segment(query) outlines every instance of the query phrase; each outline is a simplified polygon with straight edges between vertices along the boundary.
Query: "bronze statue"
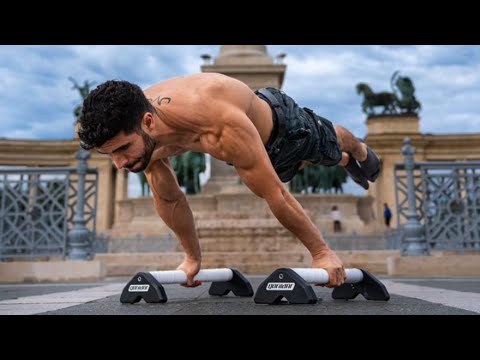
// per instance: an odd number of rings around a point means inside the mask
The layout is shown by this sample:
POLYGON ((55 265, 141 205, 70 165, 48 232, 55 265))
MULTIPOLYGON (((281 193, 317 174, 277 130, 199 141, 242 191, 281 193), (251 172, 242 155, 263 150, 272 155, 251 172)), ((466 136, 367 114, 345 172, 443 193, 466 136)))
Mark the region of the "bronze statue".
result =
POLYGON ((392 114, 396 113, 395 104, 395 94, 387 92, 374 93, 367 83, 360 83, 356 85, 357 94, 364 94, 364 99, 362 103, 362 110, 368 115, 375 115, 374 108, 378 106, 383 106, 382 114, 392 114))
MULTIPOLYGON (((74 89, 78 90, 80 95, 82 99, 82 101, 87 97, 91 90, 91 86, 96 82, 91 82, 87 80, 85 80, 83 86, 80 86, 76 81, 76 80, 69 76, 69 80, 73 83, 73 85, 72 89, 74 89)), ((82 108, 82 105, 78 105, 74 110, 74 114, 76 119, 80 116, 82 108)))
POLYGON ((136 174, 140 177, 139 178, 141 186, 141 193, 142 197, 149 196, 150 194, 150 188, 144 172, 140 172, 136 174))
POLYGON ((198 194, 201 190, 200 181, 199 177, 200 173, 204 172, 206 168, 205 155, 204 153, 194 152, 190 151, 175 157, 171 157, 171 164, 176 174, 179 185, 185 187, 186 193, 189 194, 198 194))
POLYGON ((406 113, 414 113, 421 108, 421 104, 417 100, 414 95, 415 89, 413 83, 410 78, 406 77, 398 76, 399 72, 400 71, 396 71, 392 76, 391 81, 391 85, 392 89, 396 95, 396 104, 399 108, 401 112, 406 113))
POLYGON ((323 166, 307 166, 294 177, 290 183, 290 190, 294 193, 319 193, 323 191, 325 193, 331 193, 334 189, 336 193, 343 193, 343 189, 342 185, 347 181, 348 175, 342 167, 338 166, 327 167, 323 166))
MULTIPOLYGON (((199 175, 206 170, 205 154, 194 152, 189 152, 170 158, 171 165, 175 172, 180 186, 185 188, 186 194, 195 194, 200 192, 201 190, 199 175)), ((138 174, 141 185, 141 192, 142 196, 150 196, 150 188, 144 173, 140 172, 138 174)))
POLYGON ((368 84, 362 82, 357 84, 356 87, 357 93, 365 95, 362 104, 362 111, 368 115, 377 115, 373 109, 378 106, 383 106, 383 110, 380 114, 396 114, 417 113, 421 106, 421 105, 414 96, 415 89, 410 78, 406 77, 398 76, 399 72, 398 70, 392 75, 391 82, 392 92, 386 92, 374 93, 368 84))

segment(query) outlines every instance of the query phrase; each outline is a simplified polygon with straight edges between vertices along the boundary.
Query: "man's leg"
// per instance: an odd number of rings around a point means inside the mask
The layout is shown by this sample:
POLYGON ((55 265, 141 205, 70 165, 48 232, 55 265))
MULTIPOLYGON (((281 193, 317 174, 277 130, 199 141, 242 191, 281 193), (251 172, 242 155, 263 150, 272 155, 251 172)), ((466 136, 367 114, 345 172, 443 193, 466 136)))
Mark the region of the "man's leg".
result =
POLYGON ((358 140, 350 131, 345 128, 341 126, 335 125, 334 128, 336 132, 337 136, 337 140, 341 146, 342 150, 342 159, 339 164, 339 165, 343 166, 347 165, 350 158, 350 153, 354 159, 361 162, 367 160, 367 145, 358 140))
MULTIPOLYGON (((369 188, 368 180, 374 182, 376 179, 380 171, 380 161, 376 155, 368 146, 353 135, 350 131, 343 127, 335 124, 334 129, 336 133, 337 140, 342 150, 342 158, 338 164, 344 168, 354 181, 365 189, 369 188)), ((307 165, 315 165, 308 161, 302 161, 300 169, 307 165)))
POLYGON ((343 127, 336 125, 334 128, 336 132, 338 141, 342 149, 342 159, 339 164, 339 165, 343 166, 353 179, 353 180, 366 189, 369 187, 367 180, 374 182, 378 176, 380 171, 380 161, 376 155, 368 146, 353 135, 350 131, 343 127))

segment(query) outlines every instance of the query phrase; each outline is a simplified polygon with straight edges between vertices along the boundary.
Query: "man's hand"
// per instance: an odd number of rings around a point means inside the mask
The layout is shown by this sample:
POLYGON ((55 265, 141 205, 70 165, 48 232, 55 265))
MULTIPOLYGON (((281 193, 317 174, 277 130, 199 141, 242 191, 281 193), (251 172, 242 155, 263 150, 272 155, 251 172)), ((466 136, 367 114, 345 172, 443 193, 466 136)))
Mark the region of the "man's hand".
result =
POLYGON ((194 281, 193 279, 196 274, 200 271, 201 261, 186 257, 183 263, 178 266, 176 270, 181 270, 185 272, 187 276, 187 283, 185 284, 181 284, 181 286, 188 287, 196 287, 202 284, 200 281, 194 281))
POLYGON ((312 268, 322 268, 328 272, 329 278, 329 282, 326 284, 319 284, 317 285, 325 286, 330 288, 339 286, 343 284, 346 278, 346 273, 342 262, 336 254, 330 249, 326 249, 321 252, 317 254, 313 257, 312 264, 312 268))

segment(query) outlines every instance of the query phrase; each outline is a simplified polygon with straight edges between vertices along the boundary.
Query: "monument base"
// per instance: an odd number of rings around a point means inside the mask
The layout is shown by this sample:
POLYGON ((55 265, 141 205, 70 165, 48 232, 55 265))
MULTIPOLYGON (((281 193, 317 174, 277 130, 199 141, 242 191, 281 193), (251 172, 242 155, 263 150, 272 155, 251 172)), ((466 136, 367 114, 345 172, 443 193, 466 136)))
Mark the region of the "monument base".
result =
MULTIPOLYGON (((299 239, 282 225, 273 215, 265 200, 248 191, 243 193, 233 192, 225 192, 217 194, 203 194, 187 196, 189 204, 192 209, 201 247, 203 253, 214 252, 301 252, 306 249, 299 239)), ((361 235, 371 235, 379 232, 371 209, 372 200, 368 196, 313 194, 307 195, 294 195, 333 249, 376 249, 383 248, 382 239, 374 240, 375 236, 357 238, 361 235), (342 232, 334 234, 331 216, 331 209, 334 204, 338 207, 342 215, 342 232)), ((156 252, 167 251, 184 251, 177 240, 165 236, 169 230, 155 211, 151 197, 118 202, 121 211, 120 220, 108 235, 110 239, 109 249, 130 249, 134 250, 140 247, 127 247, 125 243, 131 239, 132 243, 138 243, 138 239, 149 239, 148 248, 143 246, 144 251, 156 252)))

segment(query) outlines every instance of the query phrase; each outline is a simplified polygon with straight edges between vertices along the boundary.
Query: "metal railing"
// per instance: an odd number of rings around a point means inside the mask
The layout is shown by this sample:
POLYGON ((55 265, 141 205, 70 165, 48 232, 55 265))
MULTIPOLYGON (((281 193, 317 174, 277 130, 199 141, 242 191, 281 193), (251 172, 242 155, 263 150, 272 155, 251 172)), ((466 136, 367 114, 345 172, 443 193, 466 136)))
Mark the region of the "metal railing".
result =
POLYGON ((73 232, 80 222, 81 229, 87 234, 85 259, 91 256, 91 244, 95 241, 98 174, 97 170, 85 167, 85 172, 79 171, 79 167, 37 168, 14 168, 0 169, 0 259, 44 257, 58 257, 63 258, 70 256, 74 247, 71 241, 73 232), (78 215, 78 208, 83 209, 82 220, 78 215))
POLYGON ((473 250, 480 250, 480 161, 456 162, 446 162, 442 161, 414 163, 413 158, 416 149, 406 140, 406 144, 402 150, 406 158, 404 164, 395 164, 395 190, 397 209, 397 221, 400 230, 403 234, 403 252, 407 255, 418 255, 427 253, 431 250, 454 250, 458 251, 473 250))

